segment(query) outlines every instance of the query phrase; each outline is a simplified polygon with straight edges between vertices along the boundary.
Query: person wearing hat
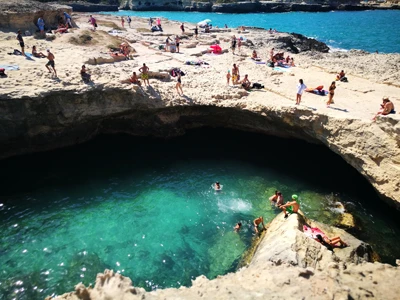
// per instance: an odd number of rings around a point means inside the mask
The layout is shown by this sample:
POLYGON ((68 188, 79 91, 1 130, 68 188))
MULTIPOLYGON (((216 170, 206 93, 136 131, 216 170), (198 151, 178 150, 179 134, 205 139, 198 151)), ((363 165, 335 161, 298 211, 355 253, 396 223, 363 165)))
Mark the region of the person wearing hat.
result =
POLYGON ((280 207, 283 211, 285 215, 284 218, 287 218, 288 216, 287 211, 289 211, 291 207, 291 209, 293 213, 297 213, 300 207, 299 203, 296 201, 298 201, 298 197, 296 194, 292 195, 292 201, 288 202, 285 204, 280 206, 279 209, 280 207))
POLYGON ((377 113, 373 119, 375 121, 377 116, 379 115, 383 115, 394 114, 395 112, 394 106, 393 102, 390 101, 388 97, 383 97, 380 111, 377 113))

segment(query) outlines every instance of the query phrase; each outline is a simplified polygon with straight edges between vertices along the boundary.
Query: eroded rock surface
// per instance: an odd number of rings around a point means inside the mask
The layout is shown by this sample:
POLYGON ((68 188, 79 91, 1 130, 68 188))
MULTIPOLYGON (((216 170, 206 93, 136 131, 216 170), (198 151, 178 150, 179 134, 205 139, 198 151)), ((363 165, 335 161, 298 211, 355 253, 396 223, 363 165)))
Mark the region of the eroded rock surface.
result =
POLYGON ((286 221, 281 213, 273 220, 264 236, 250 265, 232 273, 209 280, 203 276, 196 278, 190 288, 169 289, 146 292, 142 289, 133 287, 130 279, 108 270, 102 274, 98 274, 94 288, 86 288, 81 284, 77 285, 75 291, 55 298, 68 300, 89 299, 94 300, 117 299, 131 300, 138 299, 256 299, 266 297, 270 299, 364 299, 368 298, 385 299, 395 299, 400 292, 400 288, 397 284, 397 279, 400 274, 400 269, 386 264, 368 262, 370 249, 368 245, 339 229, 309 220, 300 215, 292 214, 286 221), (317 242, 304 235, 301 227, 305 224, 317 226, 321 229, 330 237, 338 234, 351 246, 346 248, 336 248, 333 253, 317 242))

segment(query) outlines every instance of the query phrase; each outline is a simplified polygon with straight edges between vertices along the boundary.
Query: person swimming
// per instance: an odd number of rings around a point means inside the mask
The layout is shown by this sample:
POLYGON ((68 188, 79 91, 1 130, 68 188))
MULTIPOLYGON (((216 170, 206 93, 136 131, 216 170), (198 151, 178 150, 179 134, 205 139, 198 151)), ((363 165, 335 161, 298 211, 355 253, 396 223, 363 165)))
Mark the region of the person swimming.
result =
POLYGON ((234 230, 235 232, 239 232, 240 228, 241 229, 242 224, 243 223, 239 222, 235 225, 234 230))
POLYGON ((214 188, 217 192, 218 191, 222 190, 222 187, 218 181, 217 181, 214 186, 214 188))

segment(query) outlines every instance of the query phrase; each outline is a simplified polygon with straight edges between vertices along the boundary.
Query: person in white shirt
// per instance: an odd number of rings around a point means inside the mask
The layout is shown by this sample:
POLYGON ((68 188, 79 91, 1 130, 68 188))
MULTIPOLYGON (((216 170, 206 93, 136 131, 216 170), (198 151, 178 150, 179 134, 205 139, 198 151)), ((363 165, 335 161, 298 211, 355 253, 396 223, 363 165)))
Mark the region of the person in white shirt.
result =
POLYGON ((304 85, 302 78, 301 80, 300 78, 299 83, 297 86, 296 104, 297 105, 299 105, 301 101, 301 98, 304 90, 307 88, 305 84, 304 85))

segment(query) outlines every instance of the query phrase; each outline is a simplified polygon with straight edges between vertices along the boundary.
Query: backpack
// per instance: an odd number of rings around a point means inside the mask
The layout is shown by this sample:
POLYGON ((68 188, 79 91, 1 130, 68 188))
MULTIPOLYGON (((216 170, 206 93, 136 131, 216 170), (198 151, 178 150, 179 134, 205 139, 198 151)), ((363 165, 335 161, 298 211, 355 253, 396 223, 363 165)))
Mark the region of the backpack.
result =
POLYGON ((0 75, 1 77, 6 76, 5 71, 5 69, 4 68, 0 68, 0 75))

